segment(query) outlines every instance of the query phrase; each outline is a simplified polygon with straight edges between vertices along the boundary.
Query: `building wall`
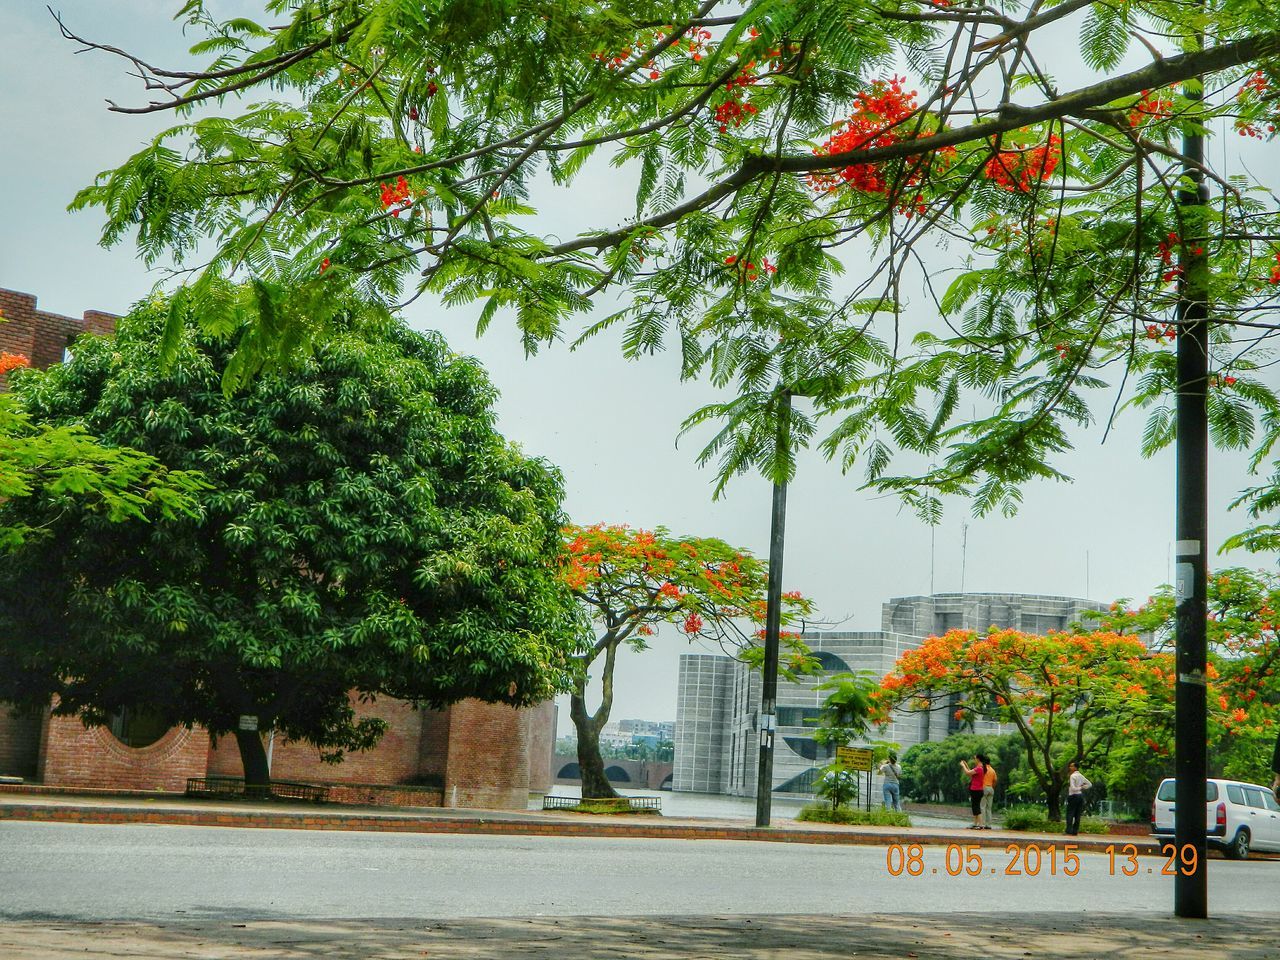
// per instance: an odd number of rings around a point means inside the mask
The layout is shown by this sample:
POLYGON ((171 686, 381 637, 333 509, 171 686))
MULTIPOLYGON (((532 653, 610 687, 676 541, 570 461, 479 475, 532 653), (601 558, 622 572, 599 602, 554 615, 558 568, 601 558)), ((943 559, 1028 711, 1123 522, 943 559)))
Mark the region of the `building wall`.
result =
POLYGON ((531 793, 544 795, 550 790, 554 775, 553 763, 558 715, 558 709, 554 701, 550 700, 529 709, 529 747, 528 751, 529 771, 529 789, 531 793))
MULTIPOLYGON (((422 733, 422 714, 409 703, 385 697, 363 703, 352 697, 357 718, 374 717, 387 722, 387 731, 373 750, 346 753, 340 763, 325 763, 318 748, 303 742, 287 742, 278 736, 271 745, 271 777, 282 780, 325 781, 382 785, 417 783, 422 733)), ((208 769, 211 775, 241 777, 244 771, 234 736, 223 736, 210 751, 208 769)), ((264 735, 264 744, 271 739, 264 735)))
POLYGON ((13 776, 31 779, 36 775, 38 764, 43 718, 41 711, 33 710, 19 711, 0 703, 0 776, 13 776))
POLYGON ((530 712, 499 704, 489 704, 474 700, 465 700, 451 706, 451 727, 444 785, 444 805, 451 807, 474 807, 508 809, 527 809, 529 797, 529 744, 530 712))
MULTIPOLYGON (((36 296, 0 287, 0 310, 4 318, 0 325, 0 351, 21 354, 27 357, 33 367, 42 369, 63 359, 64 352, 75 338, 84 333, 108 334, 113 331, 117 319, 114 315, 95 310, 86 311, 82 318, 74 318, 39 310, 36 296)), ((7 379, 0 375, 0 389, 7 379)))
POLYGON ((173 728, 152 745, 134 749, 118 741, 106 727, 86 728, 77 717, 52 716, 46 720, 41 757, 37 777, 43 784, 75 787, 182 792, 188 778, 206 774, 210 746, 208 734, 202 729, 173 728))
POLYGON ((723 791, 722 767, 728 720, 727 712, 734 661, 725 656, 703 655, 682 655, 679 662, 678 696, 675 735, 675 761, 673 775, 673 790, 719 793, 723 791))

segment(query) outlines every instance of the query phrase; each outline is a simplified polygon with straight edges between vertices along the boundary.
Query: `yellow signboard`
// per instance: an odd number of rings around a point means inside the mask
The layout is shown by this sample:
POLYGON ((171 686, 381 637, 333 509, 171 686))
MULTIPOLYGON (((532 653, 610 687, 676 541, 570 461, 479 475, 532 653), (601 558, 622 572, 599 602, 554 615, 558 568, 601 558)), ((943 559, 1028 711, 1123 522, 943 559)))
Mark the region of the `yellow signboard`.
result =
POLYGON ((848 769, 859 771, 871 771, 873 755, 872 749, 848 747, 836 747, 836 760, 848 769))

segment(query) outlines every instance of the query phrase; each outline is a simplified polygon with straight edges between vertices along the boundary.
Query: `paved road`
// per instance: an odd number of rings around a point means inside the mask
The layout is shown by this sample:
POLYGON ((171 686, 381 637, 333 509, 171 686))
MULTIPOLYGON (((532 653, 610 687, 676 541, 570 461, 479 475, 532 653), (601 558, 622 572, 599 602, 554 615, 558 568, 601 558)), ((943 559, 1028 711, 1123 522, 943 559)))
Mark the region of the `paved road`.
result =
MULTIPOLYGON (((167 826, 118 826, 0 822, 0 919, 173 921, 213 919, 233 921, 329 918, 604 916, 1027 911, 1169 913, 1172 880, 1159 876, 1160 859, 1142 858, 1136 877, 1110 876, 1107 855, 1081 853, 1079 875, 1049 877, 1047 863, 1039 876, 1005 876, 1006 853, 984 849, 981 877, 948 877, 941 847, 927 849, 921 877, 889 876, 884 848, 741 842, 348 833, 167 826)), ((1280 862, 1211 861, 1211 908, 1215 913, 1274 912, 1280 899, 1280 862)))

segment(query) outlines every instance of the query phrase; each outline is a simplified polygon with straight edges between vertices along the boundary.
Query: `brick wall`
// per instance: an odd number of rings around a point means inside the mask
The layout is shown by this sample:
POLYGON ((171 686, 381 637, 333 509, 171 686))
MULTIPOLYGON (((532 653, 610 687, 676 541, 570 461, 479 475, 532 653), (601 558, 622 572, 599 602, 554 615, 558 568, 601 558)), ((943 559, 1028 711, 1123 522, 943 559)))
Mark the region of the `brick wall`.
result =
MULTIPOLYGON (((0 287, 0 311, 4 312, 0 324, 0 351, 25 355, 36 368, 43 368, 62 360, 66 348, 74 338, 85 332, 104 334, 113 332, 117 316, 100 311, 90 309, 79 319, 38 310, 36 296, 0 287)), ((0 375, 0 389, 4 386, 6 378, 0 375)))
POLYGON ((464 700, 452 706, 447 768, 444 786, 444 806, 449 807, 478 807, 502 809, 527 809, 529 789, 529 737, 530 711, 473 700, 464 700))
POLYGON ((0 703, 0 775, 22 777, 29 780, 36 775, 43 718, 41 710, 28 710, 18 711, 0 703))
POLYGON ((530 709, 528 758, 529 762, 529 790, 534 793, 546 794, 550 789, 553 777, 552 763, 554 751, 555 730, 557 715, 555 701, 547 701, 530 709))
MULTIPOLYGON (((323 763, 319 750, 312 745, 300 742, 285 743, 278 737, 272 747, 271 774, 275 779, 383 785, 411 783, 418 779, 423 715, 407 702, 383 697, 371 703, 354 703, 357 717, 377 717, 387 721, 388 730, 373 750, 346 754, 341 764, 323 763)), ((209 774, 242 777, 243 769, 234 736, 223 736, 209 753, 209 774)))
POLYGON ((87 728, 75 717, 54 716, 47 720, 40 766, 37 774, 42 783, 50 785, 182 792, 187 778, 204 776, 208 767, 209 737, 203 729, 172 728, 155 743, 143 748, 132 748, 120 742, 104 727, 87 728))

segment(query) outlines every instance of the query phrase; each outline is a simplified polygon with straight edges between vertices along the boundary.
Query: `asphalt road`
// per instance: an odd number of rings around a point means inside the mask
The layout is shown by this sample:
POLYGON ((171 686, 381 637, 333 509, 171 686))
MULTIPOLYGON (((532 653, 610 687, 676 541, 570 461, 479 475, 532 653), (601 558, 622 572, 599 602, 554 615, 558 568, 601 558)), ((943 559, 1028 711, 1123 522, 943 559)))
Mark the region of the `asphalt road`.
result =
MULTIPOLYGON (((1078 875, 1051 875, 1047 855, 1038 876, 1006 876, 1007 853, 985 848, 980 876, 948 876, 943 847, 925 848, 921 876, 890 876, 884 848, 750 842, 351 833, 143 825, 123 826, 0 822, 0 920, 228 920, 488 917, 911 913, 976 912, 1169 913, 1173 880, 1160 876, 1161 859, 1142 858, 1135 876, 1122 876, 1125 860, 1117 856, 1115 877, 1105 854, 1080 854, 1078 875)), ((1261 912, 1274 916, 1280 897, 1280 862, 1210 862, 1210 906, 1213 913, 1261 912)))

